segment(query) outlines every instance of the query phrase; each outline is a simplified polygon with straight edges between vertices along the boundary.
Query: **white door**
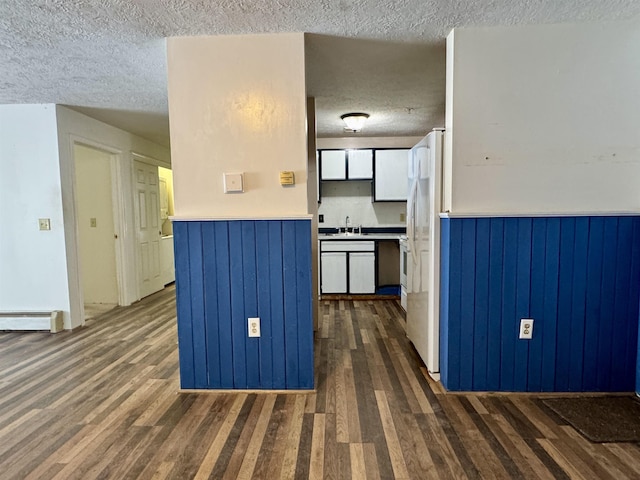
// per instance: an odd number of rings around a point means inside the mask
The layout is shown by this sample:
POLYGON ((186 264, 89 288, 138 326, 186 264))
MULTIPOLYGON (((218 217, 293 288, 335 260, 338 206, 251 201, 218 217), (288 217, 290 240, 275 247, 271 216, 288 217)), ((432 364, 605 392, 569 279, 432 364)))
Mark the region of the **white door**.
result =
POLYGON ((116 257, 116 244, 114 220, 114 205, 112 190, 111 154, 85 145, 75 144, 74 149, 76 201, 76 216, 79 246, 83 299, 83 304, 106 304, 115 305, 119 304, 118 275, 116 257))
POLYGON ((161 274, 160 245, 161 235, 159 201, 159 186, 158 167, 137 161, 134 161, 135 196, 134 201, 137 242, 137 267, 139 295, 142 298, 160 290, 164 287, 161 274))

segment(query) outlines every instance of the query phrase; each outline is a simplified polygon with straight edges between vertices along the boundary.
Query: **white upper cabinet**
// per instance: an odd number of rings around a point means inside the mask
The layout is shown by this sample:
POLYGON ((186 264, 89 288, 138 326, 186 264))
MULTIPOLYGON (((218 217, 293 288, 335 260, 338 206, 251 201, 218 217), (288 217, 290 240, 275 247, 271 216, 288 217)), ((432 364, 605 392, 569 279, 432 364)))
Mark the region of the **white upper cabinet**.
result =
POLYGON ((321 170, 321 180, 369 180, 373 178, 373 149, 359 149, 357 150, 322 150, 320 154, 321 170))
POLYGON ((374 201, 407 201, 408 169, 408 149, 375 150, 374 173, 374 201))
POLYGON ((320 156, 321 180, 346 180, 346 150, 322 150, 320 156))
POLYGON ((373 178, 373 149, 360 149, 358 150, 348 150, 348 179, 353 180, 361 179, 365 180, 369 180, 373 178))
MULTIPOLYGON (((407 201, 408 155, 409 149, 373 149, 336 150, 319 150, 319 157, 320 181, 345 180, 373 180, 373 201, 381 202, 386 201, 407 201)), ((322 185, 319 185, 319 195, 321 196, 322 185)))

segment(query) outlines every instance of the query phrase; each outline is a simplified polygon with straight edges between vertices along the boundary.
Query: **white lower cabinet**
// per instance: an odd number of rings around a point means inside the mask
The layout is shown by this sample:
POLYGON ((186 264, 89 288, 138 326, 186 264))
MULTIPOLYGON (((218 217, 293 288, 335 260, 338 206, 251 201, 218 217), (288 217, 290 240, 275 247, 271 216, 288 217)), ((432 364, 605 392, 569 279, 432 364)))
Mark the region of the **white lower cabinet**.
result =
POLYGON ((320 248, 321 252, 321 293, 326 294, 337 293, 370 294, 375 293, 375 241, 323 241, 320 248))
POLYGON ((161 237, 160 245, 161 261, 161 274, 164 286, 175 281, 175 272, 174 249, 174 244, 173 235, 161 237))
POLYGON ((347 293, 347 252, 323 252, 321 255, 321 293, 347 293))
POLYGON ((349 263, 349 293, 358 294, 370 294, 375 293, 375 252, 351 252, 348 257, 349 263))

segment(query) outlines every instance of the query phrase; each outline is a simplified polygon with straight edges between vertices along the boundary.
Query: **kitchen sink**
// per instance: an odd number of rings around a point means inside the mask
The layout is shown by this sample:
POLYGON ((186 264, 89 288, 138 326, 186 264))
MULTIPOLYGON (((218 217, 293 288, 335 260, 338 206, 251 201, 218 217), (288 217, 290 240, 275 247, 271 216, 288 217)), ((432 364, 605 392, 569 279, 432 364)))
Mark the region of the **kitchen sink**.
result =
POLYGON ((319 234, 323 236, 340 237, 356 237, 369 235, 367 233, 363 233, 345 232, 334 232, 336 233, 331 233, 319 234))

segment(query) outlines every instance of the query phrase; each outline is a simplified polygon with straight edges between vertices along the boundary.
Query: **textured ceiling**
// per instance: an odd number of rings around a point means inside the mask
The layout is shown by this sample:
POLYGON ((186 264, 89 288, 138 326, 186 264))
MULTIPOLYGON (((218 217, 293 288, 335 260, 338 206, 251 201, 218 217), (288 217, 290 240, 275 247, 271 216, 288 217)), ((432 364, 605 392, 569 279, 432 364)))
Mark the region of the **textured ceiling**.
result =
POLYGON ((535 24, 620 20, 638 17, 640 13, 640 1, 631 0, 306 0, 0 0, 0 103, 49 103, 66 104, 93 117, 161 143, 168 144, 165 38, 170 36, 289 32, 309 32, 307 50, 307 81, 309 94, 316 97, 319 137, 343 136, 340 114, 350 111, 366 111, 372 115, 363 135, 376 136, 419 135, 444 122, 445 36, 454 27, 535 24))

